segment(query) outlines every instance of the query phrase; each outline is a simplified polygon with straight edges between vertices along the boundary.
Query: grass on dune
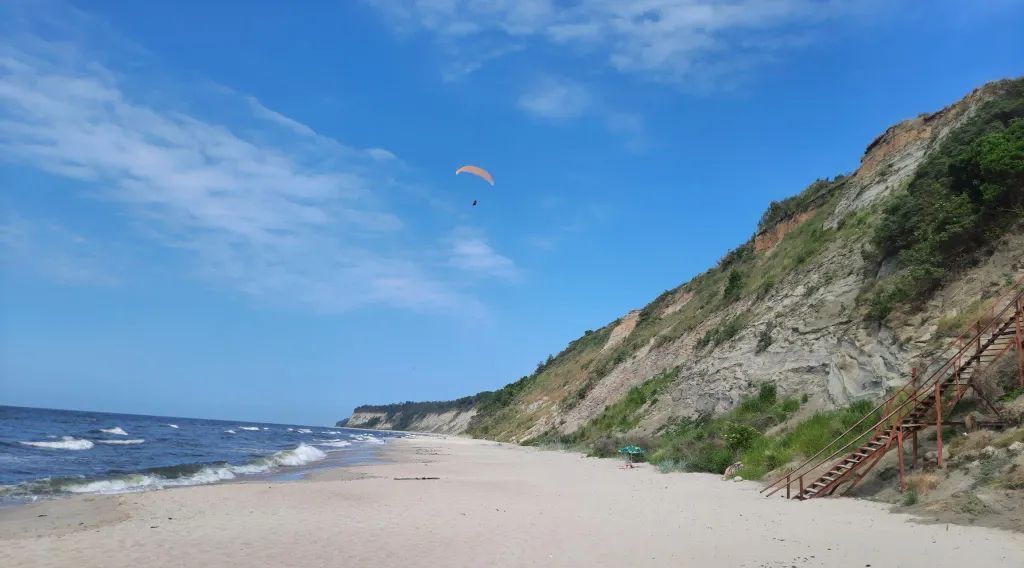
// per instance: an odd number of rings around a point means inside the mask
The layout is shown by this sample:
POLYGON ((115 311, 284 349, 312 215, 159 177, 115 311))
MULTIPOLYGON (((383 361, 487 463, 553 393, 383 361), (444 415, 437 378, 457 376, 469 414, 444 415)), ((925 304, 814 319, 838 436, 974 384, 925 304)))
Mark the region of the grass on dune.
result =
MULTIPOLYGON (((711 419, 680 422, 667 430, 655 441, 651 459, 662 470, 678 470, 720 473, 733 463, 740 461, 744 464, 739 474, 748 479, 757 479, 795 459, 810 457, 829 444, 872 409, 871 404, 863 400, 843 409, 819 412, 793 426, 788 432, 776 435, 765 435, 766 431, 790 418, 799 408, 801 402, 794 398, 777 400, 774 385, 766 383, 761 386, 757 396, 746 399, 734 409, 711 419)), ((848 436, 841 443, 833 445, 836 450, 854 437, 848 436)))

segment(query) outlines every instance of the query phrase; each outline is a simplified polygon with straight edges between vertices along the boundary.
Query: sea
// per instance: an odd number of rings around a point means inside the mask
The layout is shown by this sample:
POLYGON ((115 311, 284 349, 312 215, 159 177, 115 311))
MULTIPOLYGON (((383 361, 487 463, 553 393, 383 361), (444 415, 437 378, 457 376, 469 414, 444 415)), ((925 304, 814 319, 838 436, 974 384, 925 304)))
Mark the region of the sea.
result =
POLYGON ((288 480, 300 478, 318 469, 372 462, 384 443, 401 434, 321 426, 183 418, 0 406, 0 505, 66 495, 94 493, 119 493, 223 482, 254 480, 288 480))

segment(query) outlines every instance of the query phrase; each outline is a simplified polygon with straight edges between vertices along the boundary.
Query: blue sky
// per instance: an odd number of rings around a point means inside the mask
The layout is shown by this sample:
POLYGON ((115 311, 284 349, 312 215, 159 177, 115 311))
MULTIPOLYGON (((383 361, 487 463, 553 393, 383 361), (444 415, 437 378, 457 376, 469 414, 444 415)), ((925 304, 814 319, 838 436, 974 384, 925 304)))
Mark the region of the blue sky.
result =
POLYGON ((333 423, 358 403, 451 398, 498 387, 521 376, 587 329, 598 328, 707 268, 748 237, 768 202, 796 193, 816 178, 852 171, 868 142, 893 122, 940 108, 987 81, 1024 73, 1023 5, 1009 0, 977 2, 614 0, 383 1, 303 2, 301 9, 278 2, 4 2, 0 20, 0 404, 306 423, 333 423), (466 162, 488 167, 498 180, 494 188, 453 171, 466 162))

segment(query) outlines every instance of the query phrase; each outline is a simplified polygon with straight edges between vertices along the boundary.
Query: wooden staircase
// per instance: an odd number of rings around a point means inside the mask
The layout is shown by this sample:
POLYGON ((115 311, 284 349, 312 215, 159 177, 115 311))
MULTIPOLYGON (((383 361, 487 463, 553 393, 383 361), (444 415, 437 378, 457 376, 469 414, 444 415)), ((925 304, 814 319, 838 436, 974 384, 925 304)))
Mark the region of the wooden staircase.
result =
POLYGON ((1016 354, 1020 384, 1024 388, 1024 278, 1003 296, 993 303, 989 311, 927 364, 923 373, 914 372, 910 381, 820 451, 793 470, 761 489, 768 496, 784 490, 786 498, 805 499, 833 495, 842 486, 848 492, 892 449, 897 447, 901 489, 904 489, 905 458, 904 444, 908 439, 912 444, 912 464, 915 469, 920 459, 917 433, 928 427, 936 427, 937 465, 942 468, 942 426, 963 423, 945 420, 970 389, 998 416, 1000 411, 975 384, 974 379, 1007 353, 1016 354))

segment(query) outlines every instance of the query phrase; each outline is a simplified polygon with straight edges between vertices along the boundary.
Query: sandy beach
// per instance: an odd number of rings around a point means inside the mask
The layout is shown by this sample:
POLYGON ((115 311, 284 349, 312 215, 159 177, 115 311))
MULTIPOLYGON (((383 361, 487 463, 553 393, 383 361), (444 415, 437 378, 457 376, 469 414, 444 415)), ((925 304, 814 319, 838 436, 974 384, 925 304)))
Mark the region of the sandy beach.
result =
POLYGON ((238 566, 563 566, 890 567, 1024 567, 1024 535, 985 528, 920 523, 918 519, 890 513, 881 505, 847 498, 796 502, 761 497, 756 483, 723 481, 716 476, 700 474, 661 474, 644 465, 629 471, 616 461, 592 459, 573 454, 455 438, 412 437, 389 442, 380 464, 323 471, 304 481, 273 483, 232 483, 129 494, 83 496, 0 510, 0 567, 238 566))

